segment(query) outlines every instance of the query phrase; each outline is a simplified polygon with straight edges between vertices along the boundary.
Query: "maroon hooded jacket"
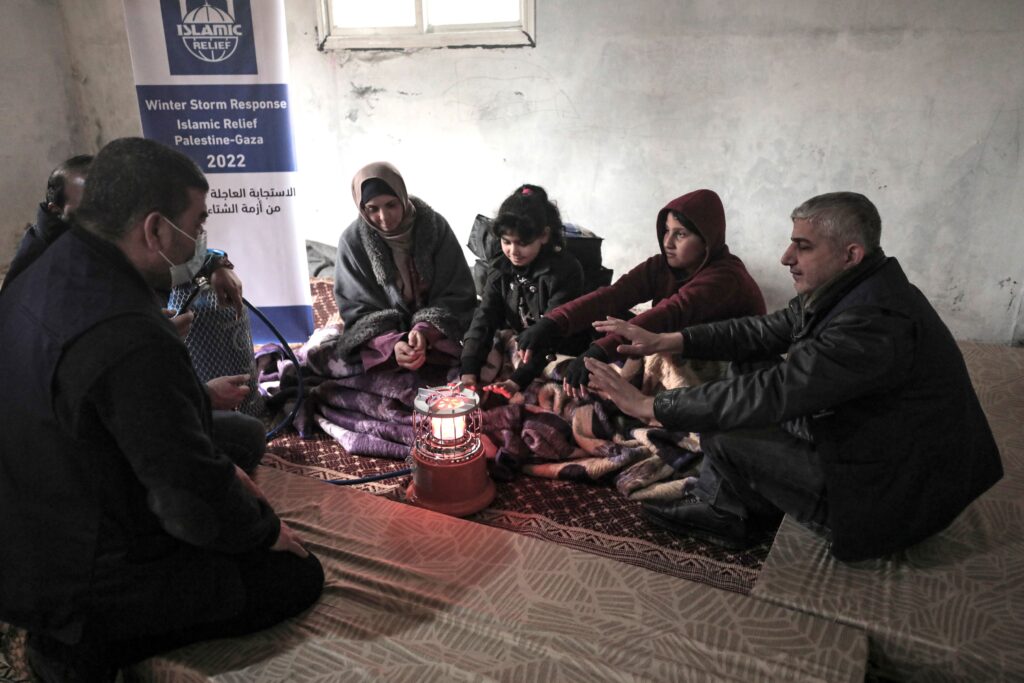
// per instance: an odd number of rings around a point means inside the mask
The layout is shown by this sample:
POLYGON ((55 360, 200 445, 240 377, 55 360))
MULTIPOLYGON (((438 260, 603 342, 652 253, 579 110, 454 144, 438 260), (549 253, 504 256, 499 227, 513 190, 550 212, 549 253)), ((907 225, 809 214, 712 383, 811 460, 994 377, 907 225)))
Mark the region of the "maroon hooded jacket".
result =
MULTIPOLYGON (((544 316, 556 322, 562 335, 571 335, 586 329, 595 321, 610 315, 619 316, 637 304, 652 301, 652 307, 629 321, 653 333, 680 331, 689 325, 751 315, 764 315, 766 308, 762 293, 740 259, 730 253, 725 241, 725 216, 720 197, 709 189, 700 189, 672 200, 657 214, 656 231, 660 253, 639 264, 615 282, 560 306, 544 316), (666 230, 666 219, 670 210, 680 213, 693 223, 704 240, 707 252, 704 261, 689 277, 682 279, 679 271, 670 268, 664 255, 663 240, 666 230)), ((607 335, 596 342, 613 359, 621 358, 615 347, 630 342, 619 335, 607 335)))

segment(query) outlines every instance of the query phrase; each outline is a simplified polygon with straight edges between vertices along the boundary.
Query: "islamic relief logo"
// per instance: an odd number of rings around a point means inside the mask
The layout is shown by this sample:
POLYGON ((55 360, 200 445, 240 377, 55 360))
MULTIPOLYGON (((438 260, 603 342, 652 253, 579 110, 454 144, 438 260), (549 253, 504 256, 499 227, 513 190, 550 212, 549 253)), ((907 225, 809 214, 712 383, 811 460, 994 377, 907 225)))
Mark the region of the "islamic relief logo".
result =
POLYGON ((251 4, 250 0, 159 0, 170 75, 258 74, 251 4))
POLYGON ((238 47, 243 35, 243 26, 235 21, 234 0, 227 0, 226 9, 211 6, 208 1, 201 6, 187 12, 186 0, 180 0, 182 18, 177 27, 177 32, 188 52, 198 59, 208 63, 222 62, 230 58, 238 47))

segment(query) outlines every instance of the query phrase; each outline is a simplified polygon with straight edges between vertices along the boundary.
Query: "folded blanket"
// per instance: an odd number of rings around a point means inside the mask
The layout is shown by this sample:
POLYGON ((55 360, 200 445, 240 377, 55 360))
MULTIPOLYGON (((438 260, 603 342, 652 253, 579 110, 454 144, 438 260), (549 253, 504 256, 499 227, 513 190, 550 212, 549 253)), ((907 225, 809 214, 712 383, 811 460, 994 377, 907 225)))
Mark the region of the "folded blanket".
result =
MULTIPOLYGON (((532 389, 538 404, 560 408, 557 412, 571 421, 573 437, 581 452, 578 456, 554 462, 531 462, 523 465, 522 472, 534 476, 596 482, 612 479, 619 492, 631 498, 646 500, 675 498, 694 485, 701 460, 699 440, 696 434, 668 430, 659 424, 648 425, 622 414, 614 405, 600 400, 574 401, 566 398, 558 382, 563 364, 550 367, 544 387, 532 389)), ((648 395, 667 389, 694 385, 721 375, 720 364, 692 364, 663 354, 640 359, 629 359, 621 369, 622 375, 648 395)))

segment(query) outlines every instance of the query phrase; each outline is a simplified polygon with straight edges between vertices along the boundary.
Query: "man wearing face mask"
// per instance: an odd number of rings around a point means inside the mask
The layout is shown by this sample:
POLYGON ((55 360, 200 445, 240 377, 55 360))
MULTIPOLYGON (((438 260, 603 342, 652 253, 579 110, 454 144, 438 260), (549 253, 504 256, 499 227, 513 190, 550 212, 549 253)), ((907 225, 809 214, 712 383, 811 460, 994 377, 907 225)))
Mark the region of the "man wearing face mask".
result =
POLYGON ((43 681, 113 681, 118 667, 199 640, 238 635, 261 629, 301 612, 317 599, 323 584, 323 570, 242 471, 214 444, 208 398, 191 368, 187 351, 153 291, 171 286, 172 270, 194 258, 204 230, 207 183, 197 166, 185 156, 147 139, 131 138, 112 141, 96 156, 75 225, 0 295, 0 341, 7 351, 0 364, 12 390, 1 393, 0 409, 9 426, 0 432, 0 539, 5 559, 0 578, 0 619, 28 630, 29 663, 43 681))
MULTIPOLYGON (((82 198, 89 169, 94 157, 90 155, 76 155, 63 162, 52 171, 47 181, 45 201, 39 204, 36 223, 28 228, 9 267, 3 283, 4 288, 42 255, 44 251, 69 229, 82 198)), ((244 471, 251 472, 260 461, 265 450, 265 429, 261 420, 236 411, 250 393, 249 376, 243 374, 211 378, 206 385, 213 410, 213 432, 215 441, 244 471)), ((201 244, 197 242, 192 258, 172 269, 171 286, 175 287, 205 278, 215 293, 219 305, 232 307, 240 316, 242 309, 242 284, 225 252, 207 248, 204 232, 201 244)), ((187 336, 195 314, 187 312, 175 315, 176 311, 166 310, 182 338, 187 336)), ((170 294, 167 287, 160 292, 165 301, 170 294)))
MULTIPOLYGON (((88 172, 93 159, 93 155, 76 155, 66 160, 53 169, 47 181, 45 200, 39 204, 35 224, 29 225, 9 266, 2 285, 7 286, 19 274, 33 262, 59 237, 67 231, 82 197, 88 172)), ((233 272, 233 266, 224 251, 205 248, 205 242, 202 251, 197 250, 196 257, 180 267, 173 285, 185 284, 198 278, 205 277, 215 291, 219 305, 233 307, 240 315, 242 311, 242 283, 233 272)), ((181 331, 187 332, 191 316, 175 322, 181 331)))

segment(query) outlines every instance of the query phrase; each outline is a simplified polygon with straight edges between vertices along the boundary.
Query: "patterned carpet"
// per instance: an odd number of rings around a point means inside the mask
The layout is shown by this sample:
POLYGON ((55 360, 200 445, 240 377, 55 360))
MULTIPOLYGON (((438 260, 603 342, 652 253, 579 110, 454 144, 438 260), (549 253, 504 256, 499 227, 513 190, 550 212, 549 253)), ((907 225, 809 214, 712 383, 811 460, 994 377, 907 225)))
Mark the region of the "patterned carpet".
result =
MULTIPOLYGON (((613 487, 530 477, 520 477, 511 482, 497 484, 498 495, 491 506, 468 519, 618 560, 659 572, 744 594, 749 593, 770 548, 768 542, 744 552, 731 551, 664 531, 646 522, 640 515, 641 503, 624 498, 613 487)), ((350 455, 328 436, 302 441, 294 431, 289 431, 269 444, 263 464, 320 479, 348 479, 368 476, 404 468, 405 464, 391 460, 350 455)), ((318 328, 337 318, 331 280, 313 279, 311 285, 315 323, 318 328)), ((407 477, 359 485, 360 489, 400 501, 411 478, 407 477)))
MULTIPOLYGON (((512 482, 497 483, 497 497, 488 508, 468 518, 474 521, 557 543, 675 576, 744 594, 749 593, 770 547, 767 543, 743 552, 735 552, 664 531, 646 522, 640 515, 641 504, 624 497, 611 487, 520 476, 512 482)), ((359 478, 402 468, 406 464, 389 460, 349 455, 328 436, 304 442, 292 433, 273 441, 263 461, 264 465, 324 480, 359 478)), ((402 499, 411 477, 356 485, 359 489, 396 500, 402 499)))

